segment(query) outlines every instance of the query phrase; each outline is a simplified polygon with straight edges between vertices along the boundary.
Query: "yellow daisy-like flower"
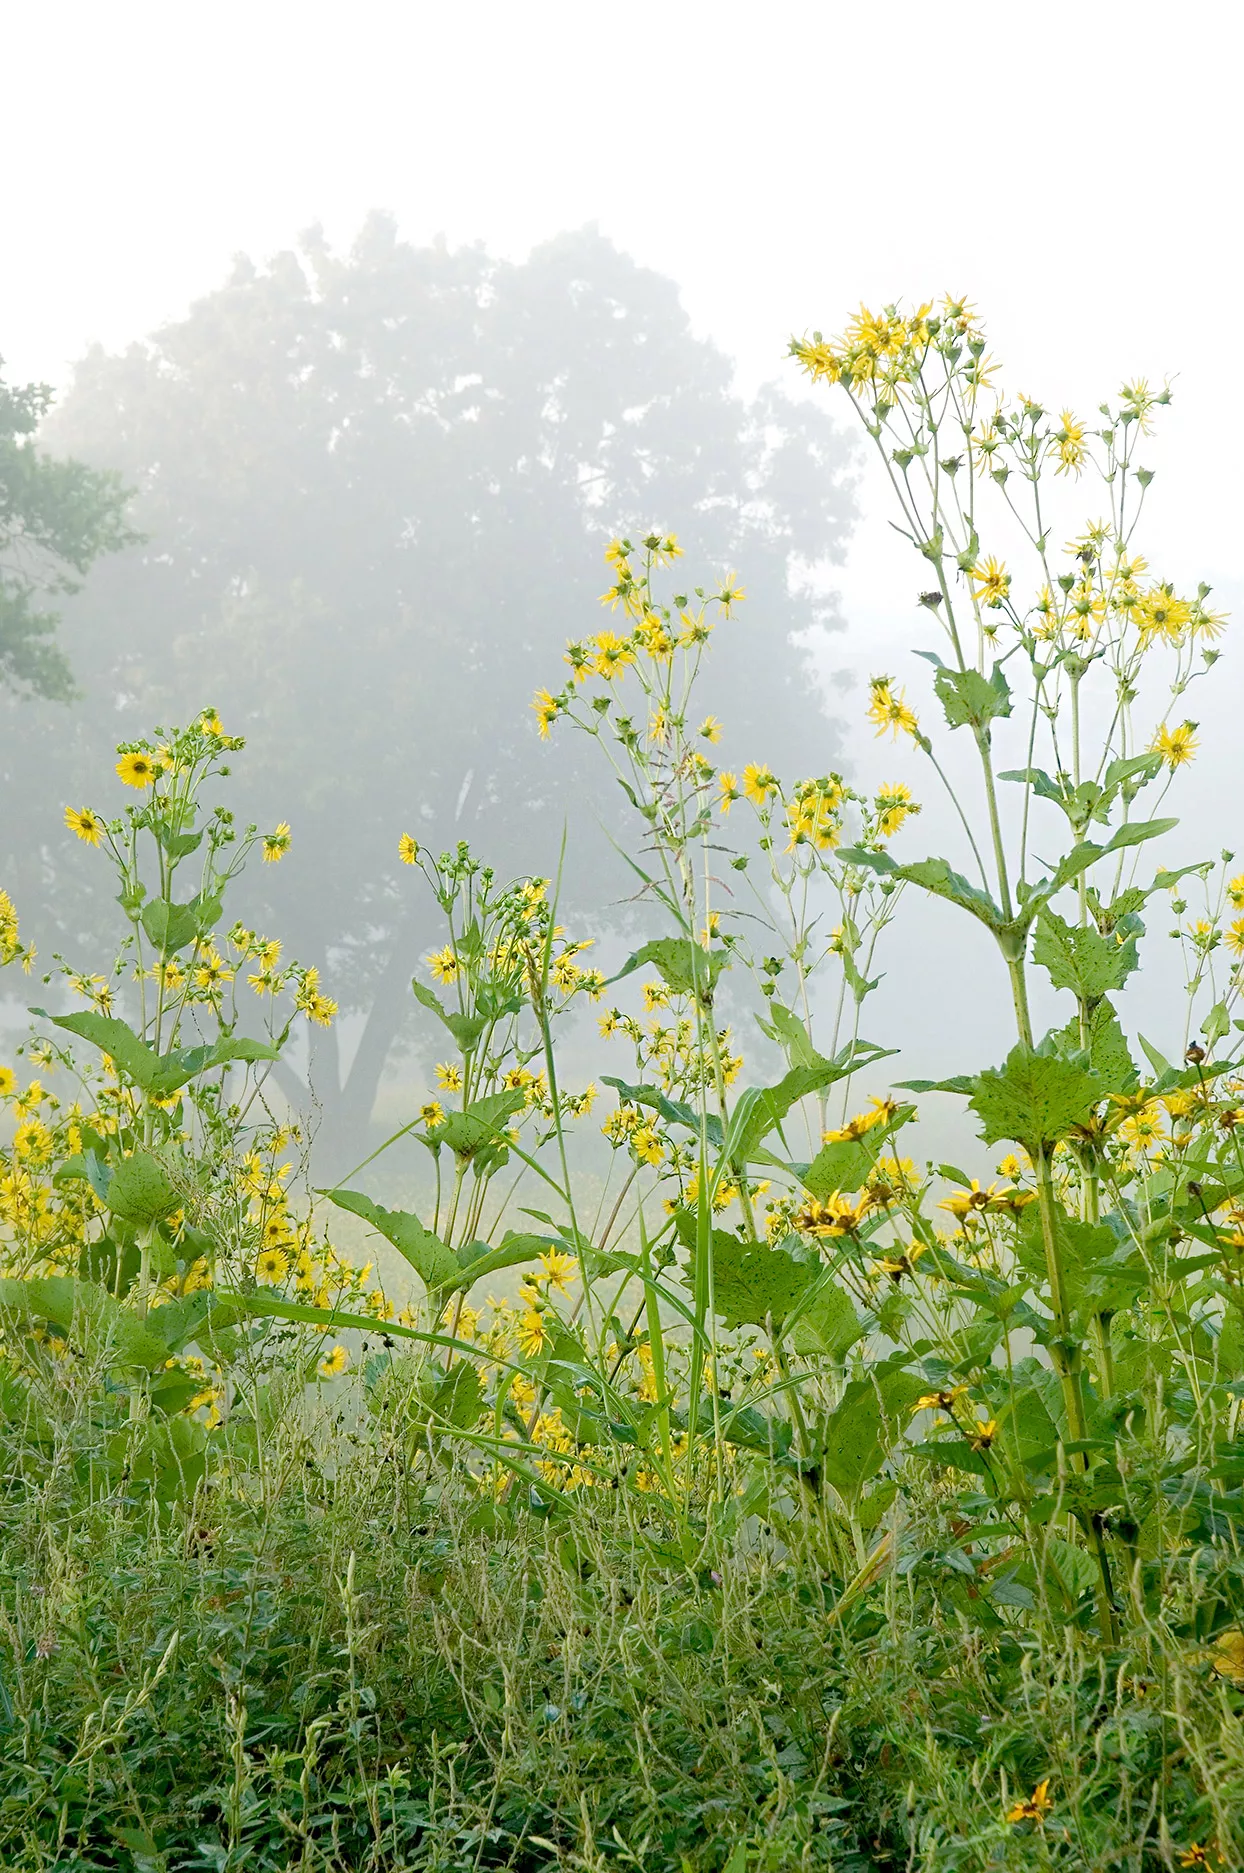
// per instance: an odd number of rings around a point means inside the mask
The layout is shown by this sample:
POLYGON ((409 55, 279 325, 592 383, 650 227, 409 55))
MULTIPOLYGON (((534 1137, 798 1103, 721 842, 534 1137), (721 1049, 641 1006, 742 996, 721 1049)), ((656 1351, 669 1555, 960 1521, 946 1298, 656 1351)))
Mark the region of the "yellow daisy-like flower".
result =
POLYGON ((532 1307, 519 1318, 517 1336, 519 1349, 524 1356, 530 1358, 537 1356, 551 1340, 551 1335, 545 1325, 542 1315, 532 1307))
POLYGON ((319 1362, 318 1370, 322 1377, 329 1379, 339 1375, 346 1370, 349 1362, 349 1355, 346 1349, 339 1344, 334 1346, 330 1353, 319 1362))
POLYGON ((13 1069, 7 1066, 0 1066, 0 1098, 6 1098, 13 1093, 17 1085, 17 1079, 13 1069))
POLYGON ((1229 950, 1237 956, 1244 956, 1244 918, 1239 918, 1229 925, 1223 934, 1223 939, 1229 950))
POLYGON ((444 1124, 446 1115, 443 1105, 438 1100, 431 1100, 420 1107, 420 1119, 428 1130, 433 1130, 444 1124))
POLYGON ((728 815, 732 804, 741 797, 736 773, 722 771, 717 778, 720 792, 720 809, 723 815, 728 815))
POLYGON ((542 1277, 550 1287, 564 1293, 568 1292, 569 1284, 577 1272, 578 1264, 575 1256, 552 1249, 541 1253, 539 1260, 543 1273, 542 1277))
POLYGON ((877 814, 877 834, 886 839, 894 837, 904 824, 907 817, 920 812, 920 807, 913 799, 910 789, 904 783, 891 783, 882 786, 875 799, 877 814))
POLYGON ((136 789, 143 790, 152 785, 157 775, 157 767, 149 755, 140 751, 134 751, 123 754, 121 760, 116 764, 115 771, 123 783, 136 789))
POLYGON ((434 978, 443 984, 452 984, 459 974, 460 966, 454 950, 448 945, 440 951, 430 954, 426 959, 427 965, 434 978))
POLYGON ((461 1090, 462 1082, 461 1070, 457 1064, 452 1062, 443 1062, 437 1064, 435 1071, 438 1086, 447 1091, 456 1092, 461 1090))
POLYGON ((722 731, 720 722, 714 715, 708 715, 698 728, 697 733, 700 737, 714 744, 720 740, 722 731))
POLYGON ((1048 1792, 1049 1788, 1049 1777, 1039 1783, 1030 1797, 1022 1799, 1012 1806, 1006 1816, 1007 1823, 1012 1826, 1025 1821, 1033 1821, 1041 1825, 1053 1804, 1048 1792))
POLYGON ((1175 728, 1163 726, 1159 729, 1151 746, 1153 751, 1161 755, 1163 763, 1172 771, 1192 761, 1195 756, 1198 745, 1195 732, 1197 724, 1190 721, 1186 721, 1175 728))
POLYGON ((274 1284, 284 1279, 289 1267, 288 1257, 280 1247, 271 1247, 263 1250, 257 1258, 256 1265, 256 1276, 262 1281, 274 1284))
POLYGON ((417 843, 411 835, 404 833, 400 838, 398 844, 398 850, 400 861, 407 865, 413 865, 417 862, 419 854, 419 848, 417 843))
POLYGON ((751 763, 745 767, 743 781, 743 794, 757 805, 763 807, 769 799, 780 791, 778 781, 767 765, 751 763))
POLYGON ((1058 457, 1057 473, 1071 472, 1078 476, 1082 469, 1085 457, 1084 427, 1069 410, 1062 410, 1061 415, 1061 427, 1054 437, 1055 451, 1058 457))
POLYGON ((288 822, 280 822, 273 832, 264 836, 262 842, 262 857, 264 863, 278 863, 288 850, 291 842, 291 830, 288 822))
POLYGON ((601 632, 592 641, 595 654, 595 672, 607 680, 621 673, 627 666, 635 661, 634 649, 629 641, 612 632, 601 632))
POLYGON ((1233 907, 1244 910, 1244 874, 1240 874, 1229 881, 1226 887, 1227 895, 1233 907))
POLYGON ((67 828, 86 844, 93 846, 98 846, 104 827, 103 821, 88 807, 77 809, 66 807, 64 813, 64 822, 67 828))
POLYGON ((547 739, 553 722, 561 711, 561 702, 546 689, 539 689, 536 694, 531 706, 537 715, 540 738, 547 739))
POLYGON ((1011 580, 1005 565, 991 555, 976 565, 969 575, 976 589, 975 596, 990 609, 1001 605, 1009 593, 1011 580))
POLYGON ((870 685, 871 699, 867 714, 869 720, 875 725, 878 736, 889 730, 896 738, 900 732, 916 737, 919 731, 917 718, 913 710, 905 703, 903 690, 894 690, 892 678, 886 677, 872 678, 870 685))

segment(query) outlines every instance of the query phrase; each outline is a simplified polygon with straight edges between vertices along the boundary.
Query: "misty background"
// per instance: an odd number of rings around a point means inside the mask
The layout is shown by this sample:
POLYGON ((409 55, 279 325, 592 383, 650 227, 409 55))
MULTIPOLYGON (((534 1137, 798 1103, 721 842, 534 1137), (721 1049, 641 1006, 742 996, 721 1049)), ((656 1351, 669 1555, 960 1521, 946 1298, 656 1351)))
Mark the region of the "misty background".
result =
MULTIPOLYGON (((725 723, 724 765, 767 759, 785 777, 840 768, 859 786, 906 779, 927 810, 903 835, 902 856, 961 849, 916 752, 876 743, 863 720, 868 675, 894 672, 920 706, 929 687, 910 649, 935 643, 910 548, 891 530, 887 489, 836 397, 811 392, 784 356, 790 332, 839 329, 858 304, 965 292, 983 311, 1006 386, 1089 417, 1126 376, 1175 381, 1146 461, 1156 472, 1141 543, 1154 573, 1238 613, 1244 589, 1240 457, 1229 336, 1239 288, 1238 15, 1224 5, 1156 6, 1001 6, 953 20, 910 4, 789 16, 696 4, 616 8, 236 5, 99 9, 54 2, 8 19, 0 331, 5 381, 53 386, 40 446, 121 475, 139 542, 101 558, 63 609, 58 639, 82 694, 66 703, 0 690, 0 877, 39 948, 96 967, 120 928, 104 867, 63 829, 65 803, 112 806, 111 744, 212 704, 249 743, 226 797, 240 818, 293 823, 294 849, 237 907, 321 969, 344 1018, 303 1063, 339 1170, 426 1085, 438 1041, 411 1003, 408 979, 440 932, 417 877, 396 864, 402 830, 439 849, 465 837, 503 872, 552 872, 566 826, 566 921, 598 933, 607 957, 647 926, 609 843, 626 822, 597 751, 567 732, 540 744, 528 705, 536 685, 560 686, 564 639, 603 628, 601 548, 611 535, 657 526, 679 534, 691 584, 737 570, 749 601, 715 639, 703 700, 725 723)), ((880 960, 887 976, 864 1024, 871 1039, 903 1048, 894 1077, 963 1071, 995 1060, 1008 998, 984 938, 948 907, 909 896, 880 960)), ((1184 822, 1156 854, 1169 865, 1241 845, 1238 655, 1229 637, 1221 664, 1187 699, 1203 749, 1169 806, 1184 822)), ((1160 906, 1126 1018, 1173 1052, 1183 1031, 1178 972, 1160 906)), ((4 1022, 19 1027, 26 984, 8 979, 4 1022)))

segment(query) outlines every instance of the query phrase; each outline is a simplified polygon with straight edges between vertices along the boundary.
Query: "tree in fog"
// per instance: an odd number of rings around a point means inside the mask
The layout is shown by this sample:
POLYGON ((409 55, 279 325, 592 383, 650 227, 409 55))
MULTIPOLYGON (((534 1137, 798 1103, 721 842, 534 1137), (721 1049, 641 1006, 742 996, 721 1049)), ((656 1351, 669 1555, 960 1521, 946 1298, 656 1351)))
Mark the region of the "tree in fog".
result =
POLYGON ((849 447, 821 412, 767 388, 750 401, 733 394, 729 361, 691 331, 673 283, 635 264, 592 230, 563 235, 514 265, 474 248, 412 247, 376 217, 344 258, 314 235, 261 268, 241 260, 224 286, 120 357, 91 352, 47 431, 58 445, 119 470, 137 491, 132 514, 145 542, 100 570, 65 622, 87 699, 69 715, 7 711, 4 789, 35 822, 18 883, 30 923, 55 916, 69 939, 98 919, 80 849, 70 857, 43 779, 30 781, 22 761, 53 721, 82 796, 98 802, 117 735, 212 704, 249 743, 237 805, 294 824, 295 846, 252 909, 306 961, 316 961, 361 1034, 347 1071, 335 1032, 319 1042, 312 1075, 335 1162, 360 1150, 384 1066, 411 1031, 409 980, 436 928, 413 875, 396 861, 401 831, 441 848, 464 837, 500 870, 551 872, 568 821, 567 911, 598 914, 630 888, 602 833, 619 813, 588 752, 540 743, 528 703, 536 685, 559 682, 565 639, 601 628, 602 547, 610 535, 659 527, 679 533, 692 583, 738 569, 750 601, 714 644, 704 701, 726 721, 728 750, 816 773, 832 764, 829 725, 794 634, 835 622, 822 571, 842 553, 852 516, 849 447))
POLYGON ((59 615, 49 604, 76 590, 95 559, 132 542, 134 538, 122 520, 127 497, 116 474, 92 470, 78 461, 53 459, 35 445, 34 435, 53 398, 48 385, 9 386, 0 379, 0 685, 27 695, 66 700, 75 692, 70 664, 53 638, 59 615))

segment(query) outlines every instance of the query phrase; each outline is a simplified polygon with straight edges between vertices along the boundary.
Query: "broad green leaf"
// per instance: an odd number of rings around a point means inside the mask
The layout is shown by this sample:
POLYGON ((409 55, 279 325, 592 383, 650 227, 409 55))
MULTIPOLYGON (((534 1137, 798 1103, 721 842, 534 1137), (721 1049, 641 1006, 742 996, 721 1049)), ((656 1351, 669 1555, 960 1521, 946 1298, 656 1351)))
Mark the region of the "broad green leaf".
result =
POLYGON ((784 1249, 753 1242, 744 1242, 729 1233, 713 1230, 713 1310, 729 1330, 747 1324, 765 1326, 771 1320, 777 1329, 818 1277, 820 1264, 798 1260, 784 1249))
POLYGON ((465 1111, 450 1112, 442 1123, 427 1134, 434 1143, 446 1143, 460 1157, 473 1158, 488 1150, 504 1152, 507 1142, 504 1136, 505 1122, 526 1105, 526 1096, 521 1090, 515 1089, 473 1102, 465 1111))
POLYGON ((111 1365, 149 1369, 163 1367, 170 1353, 166 1342, 137 1320, 137 1316, 96 1283, 65 1276, 27 1278, 0 1278, 0 1311, 29 1326, 46 1321, 90 1357, 104 1356, 111 1365))
POLYGON ((954 870, 947 860, 936 857, 901 866, 886 854, 845 847, 838 850, 839 860, 860 865, 897 881, 910 882, 965 909, 995 932, 1004 926, 1003 914, 990 897, 954 870))
POLYGON ((793 1106, 805 1097, 894 1052, 875 1048, 870 1043, 858 1042, 845 1049, 833 1061, 819 1058, 809 1065, 794 1067, 772 1087, 748 1089, 737 1102, 724 1147, 725 1155, 731 1163, 745 1163, 750 1159, 768 1134, 782 1123, 793 1106))
POLYGON ((436 1292, 461 1286, 462 1272, 457 1256, 413 1214, 384 1209, 364 1194, 343 1189, 330 1189, 320 1192, 337 1206, 360 1217, 394 1246, 414 1269, 428 1290, 436 1292))
POLYGON ((1130 973, 1140 965, 1136 939, 1133 935, 1120 942, 1115 936, 1104 937, 1092 926, 1072 926, 1045 904, 1038 913, 1032 959, 1048 971, 1054 988, 1071 990, 1083 1003, 1096 1004, 1106 994, 1120 987, 1130 973))
POLYGON ((109 1208, 124 1220, 138 1224, 146 1224, 168 1217, 181 1207, 182 1196, 157 1158, 149 1152, 139 1150, 115 1164, 108 1186, 106 1200, 109 1208))
POLYGON ((121 1072, 145 1090, 149 1089, 159 1069, 159 1057, 134 1032, 126 1023, 116 1018, 89 1011, 58 1017, 51 1016, 45 1009, 35 1007, 30 1010, 32 1014, 49 1021, 60 1028, 92 1043, 113 1059, 121 1072))
POLYGON ((446 1010, 434 992, 415 977, 410 984, 417 1000, 425 1007, 436 1014, 454 1038, 462 1052, 467 1053, 473 1049, 488 1024, 487 1017, 469 1016, 460 1012, 446 1010))
POLYGON ((844 1289, 827 1276, 821 1276, 791 1323, 788 1337, 795 1351, 805 1357, 841 1361, 846 1353, 862 1336, 865 1330, 851 1298, 844 1289))
POLYGON ((455 1251, 461 1272, 458 1284, 465 1289, 483 1277, 502 1269, 531 1262, 547 1251, 567 1252, 567 1246, 563 1241, 530 1233, 508 1232, 499 1245, 493 1246, 476 1241, 461 1246, 455 1251))
POLYGON ((1034 1154, 1061 1138, 1086 1119, 1106 1090, 1100 1078, 1086 1066, 1052 1051, 1026 1048, 1021 1042, 1009 1054, 1002 1070, 988 1069, 976 1076, 970 1103, 983 1121, 986 1144, 1014 1140, 1034 1154))
POLYGON ((853 1498, 866 1482, 879 1471, 903 1432, 911 1406, 926 1388, 919 1378, 897 1366, 887 1364, 875 1366, 867 1377, 849 1383, 836 1410, 830 1414, 825 1427, 821 1468, 827 1480, 844 1496, 853 1498))
POLYGON ((470 1430, 476 1424, 483 1410, 483 1387, 478 1368, 462 1360, 441 1379, 430 1401, 430 1411, 439 1420, 461 1430, 470 1430))
MULTIPOLYGON (((618 1091, 625 1102, 646 1107, 655 1111, 669 1123, 678 1124, 698 1133, 701 1126, 701 1115, 684 1102, 671 1100, 661 1089, 646 1085, 632 1085, 615 1076, 603 1075, 602 1082, 618 1091)), ((719 1117, 713 1114, 705 1114, 704 1125, 707 1138, 714 1147, 720 1149, 724 1135, 719 1117)))
POLYGON ((994 719, 1008 717, 1011 712, 1011 693, 1001 666, 995 663, 991 681, 974 669, 954 670, 944 665, 939 668, 934 679, 934 687, 942 706, 948 726, 952 729, 966 725, 985 727, 994 719))
POLYGON ((1028 785, 1032 787, 1037 796, 1054 801, 1066 810, 1067 806, 1067 797, 1062 787, 1053 780, 1043 769, 1029 767, 1022 769, 1005 771, 998 774, 997 778, 1004 781, 1028 785))
POLYGON ((801 1181, 810 1194, 819 1201, 823 1201, 834 1192, 858 1190, 868 1177, 874 1162, 874 1155, 863 1143, 847 1140, 825 1144, 803 1174, 801 1181))
POLYGON ((189 904, 179 905, 164 899, 151 899, 144 905, 141 915, 142 927, 152 945, 167 957, 184 947, 195 938, 199 930, 199 918, 195 907, 189 904))
POLYGON ((678 993, 711 995, 719 975, 730 963, 729 951, 722 949, 711 952, 685 938, 668 937, 651 941, 630 956, 609 982, 617 982, 647 964, 654 966, 668 987, 678 993))
POLYGON ((238 1061, 249 1063, 279 1059, 281 1050, 271 1043, 246 1037, 226 1037, 214 1043, 170 1051, 160 1057, 148 1090, 158 1097, 167 1097, 203 1072, 238 1061))
MULTIPOLYGON (((1137 1084, 1138 1076, 1126 1038, 1112 1004, 1104 998, 1094 1007, 1089 1019, 1088 1052, 1090 1067, 1101 1077, 1103 1094, 1129 1091, 1137 1084)), ((1074 1017, 1058 1035, 1064 1052, 1077 1052, 1081 1044, 1079 1017, 1074 1017)))
POLYGON ((774 1000, 767 1003, 767 1019, 757 1015, 757 1022, 766 1036, 782 1045, 792 1066, 811 1064, 820 1057, 802 1020, 793 1012, 774 1000))

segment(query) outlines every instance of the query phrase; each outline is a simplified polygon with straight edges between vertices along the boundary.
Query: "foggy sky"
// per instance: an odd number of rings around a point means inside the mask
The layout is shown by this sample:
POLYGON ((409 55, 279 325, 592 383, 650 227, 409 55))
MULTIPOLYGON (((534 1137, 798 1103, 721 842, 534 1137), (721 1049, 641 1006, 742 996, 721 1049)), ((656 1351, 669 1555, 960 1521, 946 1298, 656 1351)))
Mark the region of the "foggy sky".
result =
MULTIPOLYGON (((407 238, 476 241, 514 259, 556 232, 592 221, 638 260, 676 279, 695 326, 736 358, 742 387, 794 377, 782 354, 790 331, 839 328, 858 302, 965 291, 984 311, 1008 386, 1090 416, 1125 376, 1176 377, 1174 406, 1163 416, 1145 537, 1154 571, 1185 588, 1209 579, 1221 604, 1244 610, 1233 328, 1240 284, 1239 9, 1197 0, 1179 7, 1069 0, 948 10, 910 4, 782 10, 685 3, 602 5, 294 5, 288 0, 179 6, 47 0, 5 18, 6 107, 0 130, 6 197, 0 258, 0 342, 10 382, 39 376, 59 385, 90 341, 121 347, 217 284, 236 250, 267 255, 313 222, 346 245, 370 208, 391 208, 407 238)), ((849 630, 833 648, 834 667, 859 680, 931 639, 913 600, 919 581, 874 477, 863 482, 864 517, 840 581, 849 630)), ((1174 810, 1198 819, 1197 848, 1244 842, 1234 715, 1242 684, 1232 646, 1213 683, 1194 698, 1208 750, 1174 810)), ((847 749, 864 774, 915 780, 857 729, 847 749)))

